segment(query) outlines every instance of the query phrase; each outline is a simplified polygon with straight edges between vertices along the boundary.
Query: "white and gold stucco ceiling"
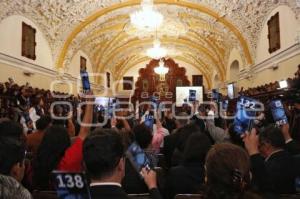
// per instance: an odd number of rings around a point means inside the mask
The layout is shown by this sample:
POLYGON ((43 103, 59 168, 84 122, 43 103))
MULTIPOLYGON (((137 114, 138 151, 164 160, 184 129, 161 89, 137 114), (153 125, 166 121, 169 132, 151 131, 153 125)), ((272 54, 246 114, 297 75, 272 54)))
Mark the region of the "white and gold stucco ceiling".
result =
MULTIPOLYGON (((140 0, 0 0, 0 21, 8 16, 17 14, 25 16, 37 24, 46 36, 51 48, 53 59, 56 63, 56 67, 68 67, 73 56, 80 50, 84 51, 90 58, 95 72, 107 70, 111 71, 115 79, 120 79, 128 69, 140 63, 150 60, 145 53, 148 48, 152 46, 154 34, 138 32, 131 27, 129 14, 139 8, 140 0)), ((213 73, 218 73, 221 80, 225 80, 227 63, 231 49, 236 48, 240 51, 243 58, 244 65, 253 65, 254 53, 256 48, 258 37, 266 16, 278 5, 283 4, 291 6, 299 18, 300 11, 296 4, 296 0, 154 0, 156 9, 165 16, 164 26, 157 31, 163 46, 169 50, 169 57, 194 66, 203 74, 207 82, 211 83, 213 73)))

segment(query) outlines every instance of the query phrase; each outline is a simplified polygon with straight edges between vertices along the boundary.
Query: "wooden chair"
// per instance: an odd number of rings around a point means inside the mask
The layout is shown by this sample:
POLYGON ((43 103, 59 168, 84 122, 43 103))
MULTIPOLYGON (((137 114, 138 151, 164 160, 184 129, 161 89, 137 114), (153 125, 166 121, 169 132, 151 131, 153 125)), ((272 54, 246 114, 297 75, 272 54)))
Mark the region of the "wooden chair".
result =
POLYGON ((166 179, 166 173, 164 169, 160 167, 155 167, 155 169, 154 169, 156 172, 157 176, 157 180, 158 186, 160 189, 160 190, 164 190, 164 187, 166 179))
POLYGON ((162 169, 167 169, 167 166, 164 154, 157 154, 158 164, 157 166, 160 167, 164 168, 162 169))
POLYGON ((142 194, 128 194, 129 198, 134 199, 151 199, 150 194, 146 193, 142 194))
POLYGON ((295 193, 297 194, 284 194, 280 195, 280 197, 278 198, 283 199, 300 199, 300 193, 295 193))
POLYGON ((203 199, 203 195, 199 194, 179 194, 175 196, 175 199, 203 199))
POLYGON ((33 197, 33 199, 59 199, 55 191, 39 191, 35 190, 32 195, 33 197))
POLYGON ((295 168, 296 168, 296 174, 299 178, 300 176, 300 155, 295 155, 297 156, 293 156, 295 168))

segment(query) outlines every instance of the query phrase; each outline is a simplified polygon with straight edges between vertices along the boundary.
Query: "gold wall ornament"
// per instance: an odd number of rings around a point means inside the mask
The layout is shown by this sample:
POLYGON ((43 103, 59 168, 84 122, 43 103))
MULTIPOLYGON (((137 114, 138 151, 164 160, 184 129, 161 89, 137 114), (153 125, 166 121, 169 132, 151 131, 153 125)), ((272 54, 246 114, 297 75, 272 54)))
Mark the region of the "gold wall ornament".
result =
MULTIPOLYGON (((201 59, 199 63, 198 61, 196 66, 196 62, 192 62, 191 59, 195 59, 196 58, 192 57, 188 59, 184 57, 180 56, 177 56, 173 58, 175 61, 178 60, 186 63, 194 67, 203 75, 204 79, 204 81, 208 87, 208 89, 211 89, 212 87, 212 75, 203 69, 207 67, 206 65, 205 67, 205 63, 201 63, 201 59)), ((126 66, 126 65, 122 67, 119 71, 120 71, 117 76, 116 74, 117 80, 118 81, 120 81, 122 78, 127 72, 131 68, 145 62, 151 60, 147 57, 143 57, 133 62, 127 63, 130 65, 126 66)), ((119 88, 119 82, 117 85, 117 88, 119 88)))

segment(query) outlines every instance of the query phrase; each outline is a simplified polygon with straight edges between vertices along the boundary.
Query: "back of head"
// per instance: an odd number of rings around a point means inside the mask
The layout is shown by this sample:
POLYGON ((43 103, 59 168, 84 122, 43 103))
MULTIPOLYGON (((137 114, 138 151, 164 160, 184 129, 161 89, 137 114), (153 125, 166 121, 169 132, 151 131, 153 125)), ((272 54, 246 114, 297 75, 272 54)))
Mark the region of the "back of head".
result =
POLYGON ((280 149, 284 148, 285 144, 285 142, 282 132, 281 134, 281 129, 273 125, 269 125, 261 131, 259 135, 259 139, 260 143, 267 143, 269 144, 276 149, 280 149))
POLYGON ((185 112, 181 112, 176 116, 179 118, 176 118, 177 123, 181 126, 179 127, 182 127, 188 124, 189 124, 190 119, 189 115, 185 112))
POLYGON ((7 122, 7 120, 0 123, 0 138, 1 136, 6 137, 10 137, 21 138, 23 134, 23 130, 21 125, 18 123, 8 120, 7 122))
POLYGON ((184 163, 203 163, 204 165, 205 158, 208 152, 212 145, 211 141, 210 140, 207 136, 206 134, 200 133, 195 133, 190 136, 187 141, 186 146, 184 150, 184 163))
POLYGON ((194 116, 193 120, 193 124, 197 125, 199 127, 201 131, 205 131, 205 123, 203 119, 201 119, 196 116, 194 116))
POLYGON ((241 134, 236 133, 234 128, 234 124, 233 123, 229 124, 228 131, 228 132, 230 136, 230 139, 231 143, 232 143, 239 146, 243 147, 244 145, 244 143, 240 135, 241 134))
POLYGON ((33 162, 34 170, 34 174, 33 178, 34 182, 38 189, 43 189, 48 188, 49 184, 49 175, 52 170, 56 169, 60 160, 63 156, 67 148, 71 145, 70 138, 66 129, 60 126, 53 125, 46 129, 43 139, 38 149, 36 157, 33 162))
POLYGON ((245 190, 247 184, 248 186, 250 182, 250 162, 249 157, 245 150, 235 145, 229 144, 218 144, 213 146, 207 154, 205 166, 206 166, 206 172, 208 192, 208 198, 239 198, 245 190))
POLYGON ((153 137, 150 129, 144 124, 139 124, 133 128, 133 132, 135 137, 135 141, 140 145, 142 149, 145 149, 151 144, 152 138, 153 137))
POLYGON ((190 135, 191 135, 195 133, 202 133, 201 129, 195 124, 188 124, 178 130, 177 134, 178 134, 177 144, 176 145, 179 150, 183 151, 187 141, 190 135))
POLYGON ((83 149, 83 157, 85 165, 87 172, 93 180, 101 180, 102 178, 109 177, 114 174, 114 172, 120 160, 124 154, 124 149, 121 136, 113 129, 96 129, 85 139, 83 149))
POLYGON ((52 120, 50 116, 42 116, 41 118, 36 121, 36 128, 41 131, 43 131, 51 124, 52 120))
MULTIPOLYGON (((11 137, 0 137, 0 173, 4 175, 11 175, 12 168, 17 164, 20 163, 20 165, 23 165, 23 161, 25 158, 25 145, 18 139, 11 137)), ((20 176, 20 178, 23 178, 23 176, 20 176)), ((17 180, 21 180, 22 179, 17 179, 17 180)), ((15 177, 17 176, 12 176, 15 177)))

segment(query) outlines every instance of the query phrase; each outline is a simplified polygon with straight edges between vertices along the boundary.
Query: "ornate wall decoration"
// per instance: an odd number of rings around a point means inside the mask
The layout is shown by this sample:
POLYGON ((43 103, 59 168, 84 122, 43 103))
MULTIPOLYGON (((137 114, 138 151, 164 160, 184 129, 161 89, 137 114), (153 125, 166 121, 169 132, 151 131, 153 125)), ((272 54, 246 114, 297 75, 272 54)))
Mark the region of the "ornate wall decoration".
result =
MULTIPOLYGON (((210 68, 204 70, 209 74, 218 67, 225 72, 230 51, 233 48, 241 49, 242 57, 245 57, 242 47, 234 34, 218 21, 222 18, 227 19, 242 33, 248 44, 253 59, 256 51, 259 34, 265 21, 265 17, 275 8, 279 5, 287 5, 292 8, 298 18, 300 15, 300 9, 294 0, 194 0, 185 0, 189 2, 203 5, 215 11, 219 14, 219 20, 208 15, 185 7, 175 6, 171 3, 167 5, 163 4, 158 4, 158 10, 162 12, 167 18, 178 17, 178 22, 184 26, 171 24, 174 30, 181 27, 186 27, 188 31, 179 36, 175 35, 167 35, 162 32, 163 42, 170 48, 175 47, 174 56, 182 57, 188 60, 190 56, 184 56, 192 53, 195 58, 190 60, 196 65, 201 61, 208 64, 210 68), (188 46, 189 42, 193 43, 206 49, 207 53, 213 55, 213 58, 219 63, 215 63, 209 56, 203 55, 198 55, 199 52, 190 46, 188 46), (177 37, 188 42, 171 44, 172 39, 177 37)), ((128 1, 122 0, 51 0, 47 1, 35 0, 1 0, 0 7, 5 8, 0 11, 0 21, 11 15, 21 15, 27 17, 35 23, 46 37, 52 50, 52 57, 57 60, 62 48, 68 37, 75 27, 82 22, 89 16, 97 11, 106 9, 115 4, 128 1)), ((66 56, 64 60, 64 66, 68 67, 73 56, 80 50, 84 51, 90 58, 94 68, 105 67, 109 67, 112 71, 125 58, 139 53, 147 47, 147 43, 143 45, 138 42, 132 44, 137 35, 126 34, 125 28, 128 23, 128 13, 136 9, 136 6, 133 6, 111 11, 95 20, 94 22, 87 26, 72 40, 66 56), (126 50, 121 47, 127 44, 130 44, 126 50), (106 59, 113 57, 115 59, 108 60, 106 59), (124 53, 117 51, 121 49, 124 53)), ((144 40, 151 39, 148 35, 144 40)), ((246 60, 243 60, 244 64, 248 64, 246 60)))

